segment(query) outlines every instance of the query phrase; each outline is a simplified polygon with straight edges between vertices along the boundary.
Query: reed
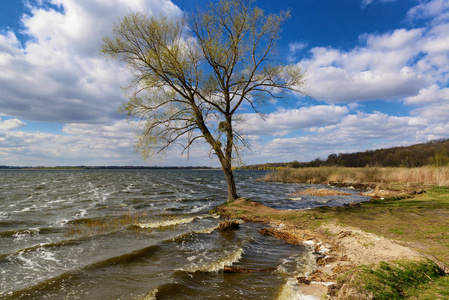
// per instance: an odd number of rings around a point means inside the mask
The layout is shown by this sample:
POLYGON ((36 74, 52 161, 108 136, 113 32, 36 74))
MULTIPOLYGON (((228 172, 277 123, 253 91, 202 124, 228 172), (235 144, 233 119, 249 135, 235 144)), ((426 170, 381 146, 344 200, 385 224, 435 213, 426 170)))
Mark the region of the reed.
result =
POLYGON ((225 220, 220 222, 218 226, 218 231, 228 231, 235 230, 239 228, 239 222, 236 220, 231 220, 227 219, 225 220))
POLYGON ((413 184, 418 184, 432 186, 449 186, 449 166, 440 167, 434 166, 426 166, 414 168, 372 167, 358 168, 336 167, 300 168, 286 168, 273 172, 267 173, 262 181, 270 181, 296 183, 324 183, 335 182, 365 184, 400 184, 404 185, 413 184))

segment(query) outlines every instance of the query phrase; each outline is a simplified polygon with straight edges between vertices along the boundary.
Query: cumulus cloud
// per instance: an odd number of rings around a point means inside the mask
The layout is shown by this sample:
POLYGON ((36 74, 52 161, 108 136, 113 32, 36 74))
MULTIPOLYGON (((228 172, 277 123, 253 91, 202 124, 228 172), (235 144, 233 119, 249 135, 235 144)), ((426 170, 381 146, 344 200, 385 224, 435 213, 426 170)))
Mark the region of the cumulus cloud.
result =
POLYGON ((433 18, 433 22, 438 22, 445 21, 449 20, 449 2, 446 0, 434 0, 430 1, 424 1, 408 11, 407 16, 410 20, 417 19, 422 19, 433 18))
POLYGON ((86 124, 72 123, 64 126, 61 133, 33 132, 22 131, 19 129, 25 126, 25 122, 17 119, 10 119, 0 122, 0 151, 1 157, 8 157, 8 162, 2 161, 1 164, 20 166, 29 166, 44 165, 48 166, 73 165, 141 165, 155 164, 170 165, 189 165, 210 166, 218 161, 205 159, 209 154, 208 149, 199 145, 190 154, 189 161, 186 156, 181 157, 179 147, 175 147, 163 155, 148 162, 143 161, 140 155, 134 151, 133 146, 135 142, 134 133, 127 121, 121 120, 108 125, 100 124, 86 124))
POLYGON ((424 105, 437 102, 449 102, 449 88, 441 88, 436 84, 434 84, 429 87, 421 89, 418 94, 410 97, 405 98, 405 103, 413 105, 424 105))
MULTIPOLYGON (((426 118, 430 123, 445 120, 443 113, 448 102, 449 66, 449 24, 445 16, 449 11, 448 1, 434 0, 420 3, 409 11, 407 16, 410 20, 420 18, 426 18, 431 20, 426 27, 411 29, 399 29, 383 34, 364 34, 360 36, 361 46, 345 51, 329 47, 317 47, 310 50, 310 57, 298 63, 308 74, 309 93, 317 100, 323 100, 329 103, 346 103, 376 100, 402 101, 405 105, 414 106, 413 114, 418 117, 426 118), (440 103, 440 111, 436 103, 440 103), (433 104, 427 107, 420 106, 433 104)), ((367 5, 373 1, 365 1, 367 5)))
POLYGON ((385 147, 397 146, 399 144, 411 144, 428 139, 428 132, 425 132, 428 126, 425 120, 415 117, 399 117, 389 116, 383 113, 374 113, 370 114, 362 113, 346 115, 339 123, 332 125, 315 128, 311 131, 311 134, 294 137, 284 138, 276 138, 270 141, 265 146, 255 145, 257 156, 275 158, 280 156, 286 161, 298 160, 303 161, 308 161, 318 157, 325 158, 332 153, 363 151, 369 149, 374 149, 385 147))
POLYGON ((136 0, 127 1, 121 0, 108 1, 94 0, 51 0, 52 6, 44 5, 47 1, 30 2, 30 14, 22 17, 23 29, 21 33, 29 38, 22 46, 14 32, 8 31, 0 35, 0 67, 3 71, 0 75, 0 110, 6 114, 29 120, 66 123, 73 122, 99 123, 118 119, 117 109, 123 98, 120 86, 127 82, 128 75, 119 67, 99 56, 100 45, 103 37, 110 34, 112 25, 121 16, 133 10, 143 10, 155 14, 181 15, 181 11, 172 2, 165 0, 154 0, 150 1, 136 0))
MULTIPOLYGON (((8 117, 0 121, 0 157, 8 157, 8 164, 17 165, 96 165, 136 165, 145 164, 137 153, 133 152, 134 134, 131 127, 116 111, 123 99, 121 87, 127 83, 128 74, 114 62, 108 62, 98 54, 102 37, 110 34, 112 24, 131 10, 145 10, 153 14, 162 13, 178 17, 183 13, 169 0, 34 0, 29 2, 29 13, 22 17, 21 36, 27 37, 27 41, 19 40, 19 32, 0 31, 0 115, 8 117), (28 121, 56 122, 65 125, 60 133, 33 132, 22 130, 28 121)), ((267 114, 265 120, 254 114, 243 114, 245 134, 251 137, 253 152, 244 156, 254 162, 308 160, 318 157, 325 157, 331 153, 357 151, 425 141, 434 138, 449 137, 449 45, 448 2, 443 0, 422 1, 407 14, 408 20, 429 19, 424 28, 398 29, 385 33, 367 33, 360 36, 360 45, 346 51, 329 47, 317 47, 310 49, 308 58, 298 62, 299 66, 308 73, 309 93, 316 99, 328 103, 312 106, 289 110, 279 110, 267 114), (411 115, 399 117, 380 112, 354 114, 352 110, 364 108, 359 102, 370 100, 400 101, 412 109, 411 115)), ((175 147, 165 154, 163 165, 218 165, 208 158, 210 151, 199 143, 190 153, 190 161, 180 157, 181 149, 175 147)), ((290 61, 295 61, 295 55, 307 48, 307 43, 293 41, 289 46, 290 61)), ((394 1, 390 0, 361 0, 363 6, 394 1)))
POLYGON ((10 119, 3 121, 1 118, 0 121, 0 131, 8 131, 24 127, 26 126, 26 123, 20 120, 16 119, 10 119))
POLYGON ((318 106, 304 107, 298 109, 286 110, 281 110, 264 116, 263 118, 256 114, 246 114, 241 116, 245 121, 242 130, 246 135, 260 135, 283 136, 297 130, 318 126, 324 126, 338 123, 349 111, 347 107, 341 106, 334 106, 316 105, 318 106))
POLYGON ((341 51, 336 49, 319 47, 311 49, 311 58, 302 60, 299 64, 308 74, 308 81, 311 95, 318 100, 324 100, 330 103, 342 103, 382 99, 395 99, 415 95, 419 90, 428 84, 427 80, 408 63, 421 53, 423 31, 419 29, 406 30, 400 29, 393 32, 381 35, 367 34, 361 36, 361 40, 365 42, 365 47, 358 47, 348 51, 341 51))

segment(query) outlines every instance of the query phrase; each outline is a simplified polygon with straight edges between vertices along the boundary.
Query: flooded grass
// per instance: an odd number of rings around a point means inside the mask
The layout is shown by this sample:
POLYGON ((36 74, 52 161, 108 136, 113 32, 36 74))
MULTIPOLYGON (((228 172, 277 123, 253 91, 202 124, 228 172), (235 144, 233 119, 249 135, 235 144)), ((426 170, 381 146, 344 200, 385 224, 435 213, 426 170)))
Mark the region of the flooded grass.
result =
POLYGON ((230 231, 239 229, 239 222, 236 220, 231 220, 227 219, 225 220, 220 222, 218 226, 218 231, 230 231))
MULTIPOLYGON (((151 231, 153 227, 147 226, 141 226, 156 220, 151 218, 150 214, 146 212, 132 212, 131 210, 127 212, 116 213, 115 215, 102 218, 86 219, 80 219, 74 220, 69 223, 70 229, 65 233, 65 237, 80 236, 103 234, 120 230, 125 228, 137 233, 143 231, 151 231)), ((160 224, 168 224, 177 218, 175 215, 167 214, 161 215, 163 219, 156 221, 160 224)), ((159 226, 163 228, 168 226, 159 226)))

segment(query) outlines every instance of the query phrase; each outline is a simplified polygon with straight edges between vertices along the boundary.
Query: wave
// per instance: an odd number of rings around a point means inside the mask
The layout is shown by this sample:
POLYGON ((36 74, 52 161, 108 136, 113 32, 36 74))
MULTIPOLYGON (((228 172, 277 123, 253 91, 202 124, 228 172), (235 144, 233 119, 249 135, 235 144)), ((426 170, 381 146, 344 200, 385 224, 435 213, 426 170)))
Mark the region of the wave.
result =
POLYGON ((162 221, 147 223, 140 223, 130 225, 139 227, 143 229, 152 228, 159 228, 163 227, 174 226, 183 224, 187 224, 195 221, 196 220, 200 220, 206 218, 215 218, 214 216, 210 215, 206 215, 202 216, 196 216, 185 218, 179 218, 171 220, 162 221))
MULTIPOLYGON (((19 238, 19 239, 27 237, 37 236, 45 229, 37 228, 30 228, 26 229, 10 230, 0 232, 0 237, 10 237, 19 238)), ((49 227, 47 230, 50 231, 49 227)))
POLYGON ((244 252, 243 248, 239 248, 233 252, 229 253, 220 259, 215 261, 206 262, 206 263, 199 266, 198 265, 194 265, 190 267, 184 269, 178 269, 178 271, 192 272, 217 272, 223 270, 225 266, 229 266, 239 261, 242 257, 244 253, 244 252))
MULTIPOLYGON (((83 277, 87 272, 91 273, 98 269, 105 268, 116 265, 126 265, 140 258, 147 257, 150 255, 155 254, 159 251, 164 248, 163 244, 173 244, 174 241, 178 239, 184 238, 193 234, 210 234, 218 227, 216 226, 210 228, 206 228, 199 230, 194 230, 169 238, 161 240, 154 244, 126 253, 111 257, 101 259, 83 266, 78 266, 71 270, 64 269, 62 274, 47 274, 54 277, 48 278, 40 277, 33 281, 33 285, 13 291, 0 291, 0 300, 6 293, 13 298, 18 298, 27 295, 31 295, 41 290, 57 286, 69 278, 73 280, 78 277, 83 277)), ((41 249, 46 249, 57 246, 64 246, 72 243, 82 243, 87 237, 74 240, 66 240, 54 243, 41 244, 20 250, 15 253, 9 254, 20 257, 29 251, 41 251, 41 249)), ((10 255, 2 255, 1 260, 10 255)))
POLYGON ((153 245, 117 256, 105 259, 71 270, 66 271, 56 276, 50 278, 46 278, 39 282, 30 286, 13 291, 0 291, 0 298, 6 294, 12 298, 19 298, 23 296, 29 296, 41 290, 58 285, 68 279, 73 280, 78 277, 83 277, 86 271, 94 270, 113 265, 130 263, 134 260, 144 256, 146 256, 159 250, 161 246, 157 245, 153 245))
POLYGON ((305 244, 304 250, 299 253, 290 256, 282 260, 282 262, 277 271, 278 273, 289 276, 299 276, 306 277, 316 269, 316 257, 312 254, 314 251, 314 246, 307 244, 305 244))
POLYGON ((139 298, 139 300, 156 300, 156 296, 158 292, 158 288, 154 289, 148 293, 148 294, 143 297, 139 298))
POLYGON ((294 278, 289 278, 285 284, 281 286, 279 294, 277 298, 277 300, 313 300, 318 299, 314 296, 310 295, 306 295, 302 293, 296 279, 294 278))

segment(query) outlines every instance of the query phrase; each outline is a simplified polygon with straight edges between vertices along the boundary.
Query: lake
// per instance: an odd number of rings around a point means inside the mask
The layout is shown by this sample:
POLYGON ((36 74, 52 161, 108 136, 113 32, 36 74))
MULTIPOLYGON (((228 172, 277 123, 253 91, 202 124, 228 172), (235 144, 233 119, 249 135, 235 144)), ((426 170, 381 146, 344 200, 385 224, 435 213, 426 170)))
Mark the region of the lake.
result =
MULTIPOLYGON (((291 246, 274 238, 261 235, 257 232, 266 224, 242 223, 239 230, 230 232, 218 232, 216 228, 220 220, 207 212, 227 199, 226 181, 221 171, 211 170, 0 170, 0 299, 302 299, 293 276, 308 274, 315 267, 311 246, 291 246), (236 274, 223 272, 223 267, 229 265, 259 269, 278 268, 273 272, 236 274)), ((272 183, 255 181, 266 173, 258 171, 236 171, 236 179, 238 194, 278 209, 303 209, 323 205, 336 205, 369 199, 349 190, 352 196, 337 196, 317 197, 302 195, 297 198, 290 196, 296 191, 312 187, 312 185, 272 183)))

